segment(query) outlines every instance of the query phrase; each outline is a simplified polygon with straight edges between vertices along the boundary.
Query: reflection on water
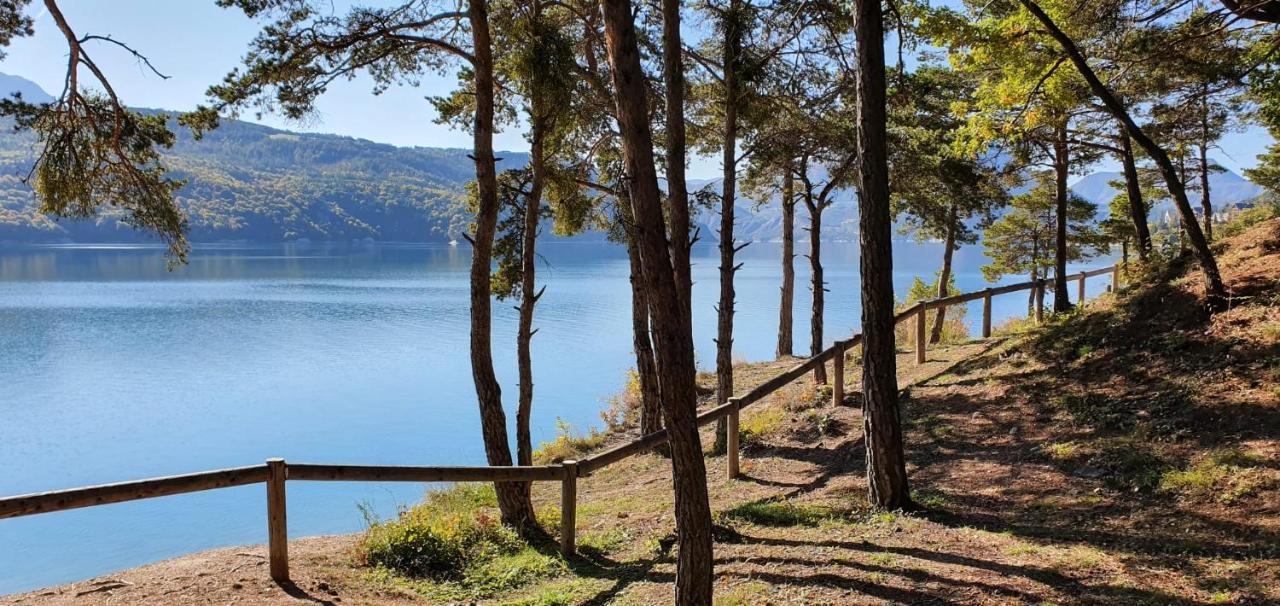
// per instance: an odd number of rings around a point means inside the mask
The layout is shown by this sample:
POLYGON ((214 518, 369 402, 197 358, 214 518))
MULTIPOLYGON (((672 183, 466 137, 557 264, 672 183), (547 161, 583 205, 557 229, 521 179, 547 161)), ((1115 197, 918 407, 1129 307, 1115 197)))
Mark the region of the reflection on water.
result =
MULTIPOLYGON (((312 246, 250 248, 201 246, 187 265, 167 272, 162 249, 130 247, 52 247, 0 249, 0 461, 0 496, 256 463, 277 455, 295 461, 379 464, 458 464, 483 462, 468 359, 468 249, 464 246, 312 246)), ((201 549, 264 540, 264 488, 248 487, 0 521, 0 594, 71 580, 201 549)), ((597 423, 602 400, 619 389, 632 362, 626 252, 603 244, 546 245, 538 279, 549 286, 536 311, 534 440, 552 438, 557 417, 583 429, 597 423)), ((290 485, 290 530, 294 536, 355 531, 363 524, 355 504, 366 501, 384 515, 420 497, 423 486, 325 483, 290 485)), ((735 357, 753 360, 771 357, 775 346, 779 266, 777 245, 754 244, 740 253, 745 266, 739 273, 735 357)), ((828 244, 827 339, 850 334, 857 319, 856 248, 850 244, 828 244)), ((695 250, 695 325, 698 359, 703 366, 714 363, 716 251, 709 247, 695 250)), ((515 392, 515 313, 508 301, 494 305, 495 364, 508 396, 515 392)), ((895 284, 902 293, 915 275, 932 276, 941 253, 938 245, 899 243, 895 284)), ((957 255, 957 280, 962 289, 982 288, 979 251, 967 248, 957 255)), ((796 327, 808 326, 807 262, 797 258, 796 327)), ((1025 300, 1012 295, 996 300, 997 318, 1025 311, 1025 300)), ((797 329, 796 351, 807 350, 807 330, 797 329)))

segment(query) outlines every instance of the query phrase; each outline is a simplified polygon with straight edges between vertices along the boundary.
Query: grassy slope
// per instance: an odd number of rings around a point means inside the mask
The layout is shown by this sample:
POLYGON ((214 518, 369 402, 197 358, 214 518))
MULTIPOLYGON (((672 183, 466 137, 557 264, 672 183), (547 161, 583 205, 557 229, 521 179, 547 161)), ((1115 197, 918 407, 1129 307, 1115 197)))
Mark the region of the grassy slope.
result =
MULTIPOLYGON (((914 366, 911 353, 899 358, 902 383, 911 385, 904 405, 911 478, 924 511, 909 515, 872 512, 863 500, 860 416, 853 406, 832 407, 801 381, 744 413, 743 430, 749 432, 741 479, 727 480, 722 456, 707 458, 713 507, 717 514, 717 604, 769 603, 1140 604, 1279 603, 1280 584, 1280 221, 1273 221, 1232 239, 1221 255, 1225 277, 1237 296, 1235 308, 1208 319, 1198 308, 1196 275, 1107 297, 1048 326, 936 351, 925 366, 914 366)), ((410 582, 353 565, 351 536, 309 539, 292 543, 297 586, 284 591, 267 582, 260 547, 200 554, 18 599, 17 603, 295 603, 422 603, 474 598, 497 603, 649 604, 669 602, 673 568, 669 466, 659 457, 641 455, 580 482, 579 536, 584 557, 568 564, 532 549, 504 563, 484 579, 489 587, 410 582)), ((745 365, 737 375, 743 387, 764 381, 790 362, 745 365)), ((557 486, 542 483, 535 494, 549 520, 556 516, 557 486)))

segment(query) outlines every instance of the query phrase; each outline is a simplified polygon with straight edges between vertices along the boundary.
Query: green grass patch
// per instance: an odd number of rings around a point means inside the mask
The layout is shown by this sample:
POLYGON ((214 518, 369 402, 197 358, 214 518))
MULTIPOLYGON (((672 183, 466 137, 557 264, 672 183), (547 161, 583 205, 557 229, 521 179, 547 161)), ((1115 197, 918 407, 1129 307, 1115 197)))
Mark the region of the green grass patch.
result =
POLYGON ((1081 457, 1084 449, 1079 443, 1072 441, 1066 442, 1051 442, 1041 445, 1040 451, 1052 461, 1059 463, 1065 463, 1074 461, 1081 457))
POLYGON ((633 535, 624 528, 617 527, 603 530, 584 532, 577 536, 577 547, 580 552, 589 555, 607 555, 617 551, 634 539, 633 535))
POLYGON ((1274 473, 1260 466, 1265 462, 1260 457, 1234 448, 1213 451, 1198 458, 1187 468, 1166 471, 1161 477, 1159 487, 1160 492, 1173 493, 1188 498, 1206 500, 1213 499, 1225 504, 1232 504, 1240 500, 1276 486, 1278 481, 1274 473))
POLYGON ((1112 488, 1143 491, 1151 491, 1159 486, 1162 476, 1170 467, 1165 458, 1146 443, 1135 439, 1116 439, 1103 442, 1098 451, 1089 461, 1087 465, 1102 470, 1104 481, 1112 488))
POLYGON ((942 509, 951 503, 946 494, 941 492, 922 489, 911 490, 911 498, 914 503, 927 509, 942 509))
POLYGON ((755 581, 735 586, 726 591, 718 592, 713 601, 714 606, 749 606, 766 602, 771 591, 771 587, 765 583, 755 581))
POLYGON ((762 445, 766 437, 777 434, 782 430, 788 414, 783 410, 775 408, 765 408, 758 411, 754 410, 749 414, 742 414, 740 421, 740 444, 744 447, 762 445))
POLYGON ((825 522, 843 519, 848 513, 826 505, 798 504, 789 500, 781 501, 756 501, 738 505, 721 513, 721 518, 729 522, 738 521, 760 526, 777 527, 786 527, 801 526, 816 527, 825 522))

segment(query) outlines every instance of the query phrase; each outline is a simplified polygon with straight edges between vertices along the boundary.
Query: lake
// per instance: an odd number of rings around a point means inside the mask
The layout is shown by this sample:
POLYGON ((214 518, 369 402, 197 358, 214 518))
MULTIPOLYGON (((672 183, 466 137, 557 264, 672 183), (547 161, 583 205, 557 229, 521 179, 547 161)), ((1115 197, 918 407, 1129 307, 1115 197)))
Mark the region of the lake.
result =
MULTIPOLYGON (((131 246, 0 248, 0 496, 261 463, 271 456, 298 462, 361 464, 484 464, 468 353, 468 250, 467 246, 318 245, 256 247, 197 246, 189 265, 166 272, 162 249, 131 246)), ((70 581, 213 547, 266 542, 264 487, 256 485, 0 521, 0 595, 70 581)), ((632 362, 627 258, 623 249, 603 244, 561 243, 544 245, 539 280, 548 286, 535 316, 533 441, 554 438, 557 418, 582 431, 598 425, 603 402, 621 389, 632 362)), ((289 529, 292 537, 359 531, 365 525, 357 505, 366 504, 385 517, 421 498, 425 485, 393 484, 297 483, 289 486, 289 529)), ((741 252, 734 357, 752 361, 773 358, 778 310, 779 246, 755 243, 741 252)), ((859 319, 856 243, 823 243, 828 287, 826 321, 828 341, 851 334, 859 319)), ((718 254, 710 245, 694 250, 695 339, 700 367, 713 367, 718 254)), ((514 301, 494 304, 494 360, 509 406, 516 390, 514 301)), ((901 296, 915 276, 932 277, 941 257, 941 244, 898 242, 895 246, 895 287, 901 296)), ((795 352, 808 351, 808 262, 796 258, 795 352)), ((967 247, 956 254, 957 283, 963 291, 983 288, 981 247, 967 247)), ((995 321, 1026 313, 1024 294, 995 298, 995 321)), ((968 313, 971 327, 980 322, 980 301, 968 313)), ((1107 279, 1093 280, 1090 295, 1104 291, 1107 279)))

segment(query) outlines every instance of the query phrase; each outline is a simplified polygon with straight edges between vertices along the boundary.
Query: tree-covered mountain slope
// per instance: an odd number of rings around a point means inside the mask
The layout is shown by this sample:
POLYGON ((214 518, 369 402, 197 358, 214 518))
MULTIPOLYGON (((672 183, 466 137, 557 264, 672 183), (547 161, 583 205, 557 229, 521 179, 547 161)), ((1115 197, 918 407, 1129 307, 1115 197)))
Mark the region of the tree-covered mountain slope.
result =
MULTIPOLYGON (((416 242, 447 241, 461 233, 468 221, 463 191, 474 170, 466 150, 418 147, 404 148, 343 136, 291 132, 229 119, 198 141, 180 127, 178 143, 165 153, 166 163, 176 176, 188 182, 176 195, 190 222, 190 238, 195 241, 241 240, 271 242, 302 239, 327 240, 364 239, 416 242)), ((5 127, 0 134, 0 241, 130 241, 147 238, 119 222, 120 215, 109 212, 93 221, 54 220, 39 213, 30 187, 21 181, 34 162, 34 138, 5 127)), ((37 99, 40 89, 28 81, 7 76, 0 80, 0 88, 23 91, 24 98, 37 99)), ((524 153, 500 152, 504 165, 522 164, 527 157, 524 153)))

